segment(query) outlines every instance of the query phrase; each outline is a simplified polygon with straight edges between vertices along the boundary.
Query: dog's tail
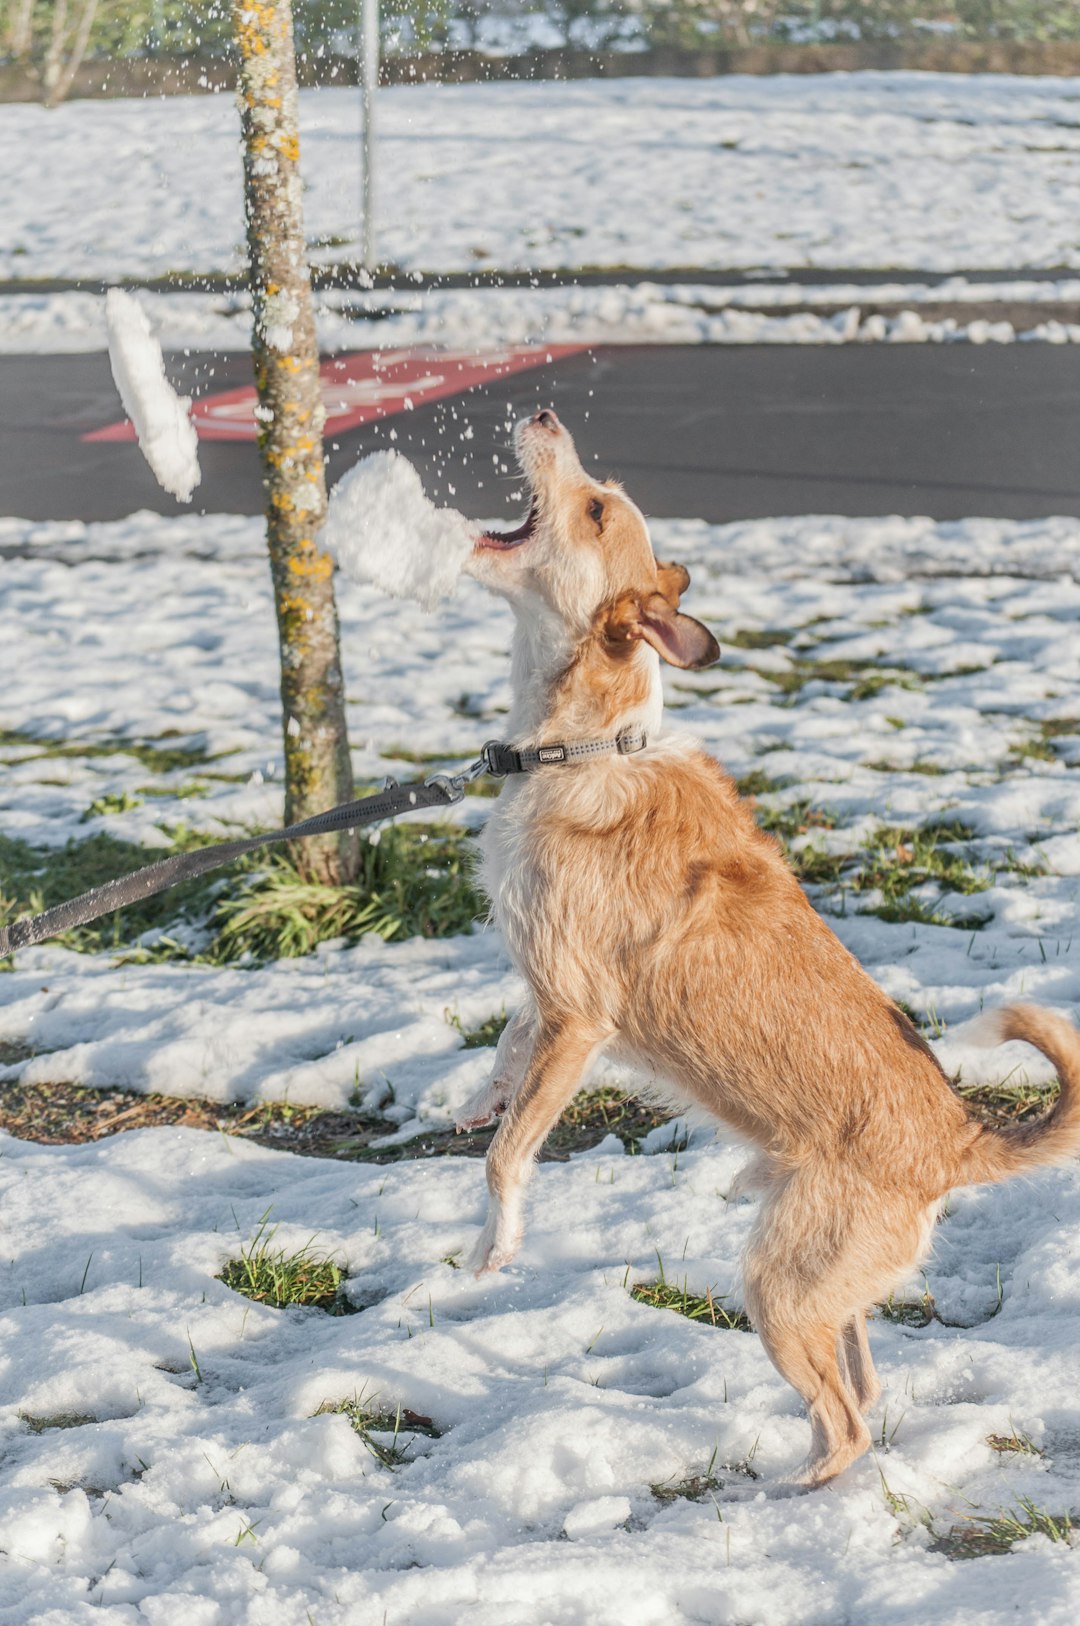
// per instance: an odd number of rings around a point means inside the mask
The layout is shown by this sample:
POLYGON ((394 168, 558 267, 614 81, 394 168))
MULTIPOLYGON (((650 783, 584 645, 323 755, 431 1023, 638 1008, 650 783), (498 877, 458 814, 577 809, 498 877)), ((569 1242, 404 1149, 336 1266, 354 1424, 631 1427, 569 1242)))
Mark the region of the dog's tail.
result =
POLYGON ((1018 1039, 1035 1047, 1054 1064, 1060 1083, 1060 1096, 1051 1109, 1036 1121, 1000 1130, 983 1126, 960 1158, 956 1184, 973 1184, 995 1181, 1045 1165, 1063 1162, 1080 1153, 1080 1032, 1066 1018, 1032 1005, 1013 1005, 983 1016, 972 1036, 977 1044, 990 1046, 1018 1039))

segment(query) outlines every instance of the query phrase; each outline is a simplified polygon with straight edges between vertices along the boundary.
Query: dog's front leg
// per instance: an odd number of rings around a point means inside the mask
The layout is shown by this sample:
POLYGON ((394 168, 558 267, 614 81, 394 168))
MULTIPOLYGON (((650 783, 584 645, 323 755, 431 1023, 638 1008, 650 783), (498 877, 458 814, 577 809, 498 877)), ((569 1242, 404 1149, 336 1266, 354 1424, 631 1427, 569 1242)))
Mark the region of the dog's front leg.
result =
POLYGON ((459 1132, 483 1127, 502 1115, 523 1081, 535 1044, 537 1020, 533 1003, 529 998, 510 1019, 504 1028, 497 1045, 492 1072, 489 1082, 464 1103, 456 1119, 456 1127, 459 1132))
POLYGON ((486 1170, 489 1193, 488 1217, 469 1262, 476 1274, 497 1270, 512 1260, 521 1242, 524 1188, 536 1153, 578 1088, 587 1069, 612 1033, 592 1020, 574 1016, 537 1021, 534 1043, 520 1088, 513 1094, 488 1152, 486 1170))

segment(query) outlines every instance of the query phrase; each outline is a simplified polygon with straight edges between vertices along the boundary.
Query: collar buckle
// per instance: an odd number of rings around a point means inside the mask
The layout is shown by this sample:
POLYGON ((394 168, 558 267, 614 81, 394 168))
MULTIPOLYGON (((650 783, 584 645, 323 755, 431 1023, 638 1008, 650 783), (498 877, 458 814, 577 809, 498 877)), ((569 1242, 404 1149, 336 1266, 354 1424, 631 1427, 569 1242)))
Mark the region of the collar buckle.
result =
POLYGON ((523 772, 520 752, 511 745, 495 740, 490 740, 483 746, 481 755, 488 771, 493 777, 500 778, 523 772))

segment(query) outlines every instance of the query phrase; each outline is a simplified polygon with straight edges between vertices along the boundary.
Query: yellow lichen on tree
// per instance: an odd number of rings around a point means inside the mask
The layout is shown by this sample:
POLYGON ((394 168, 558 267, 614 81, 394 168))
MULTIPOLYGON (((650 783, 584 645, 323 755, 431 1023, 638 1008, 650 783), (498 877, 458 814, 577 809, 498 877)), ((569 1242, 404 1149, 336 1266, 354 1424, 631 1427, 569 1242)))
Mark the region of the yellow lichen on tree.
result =
MULTIPOLYGON (((233 0, 233 24, 240 60, 238 98, 243 140, 244 184, 260 448, 266 494, 267 535, 279 632, 286 786, 285 818, 292 823, 353 796, 332 562, 317 542, 326 507, 322 432, 325 418, 302 217, 298 100, 290 0, 233 0)), ((339 883, 356 875, 358 851, 355 831, 299 843, 294 857, 307 878, 339 883)))

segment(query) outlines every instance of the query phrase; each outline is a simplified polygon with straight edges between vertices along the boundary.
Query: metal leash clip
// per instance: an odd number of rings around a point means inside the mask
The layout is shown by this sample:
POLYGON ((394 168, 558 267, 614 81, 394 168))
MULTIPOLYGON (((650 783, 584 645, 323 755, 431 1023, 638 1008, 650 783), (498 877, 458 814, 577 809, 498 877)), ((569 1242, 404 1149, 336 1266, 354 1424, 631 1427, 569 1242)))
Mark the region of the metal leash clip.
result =
POLYGON ((439 788, 445 794, 448 805, 452 805, 464 799, 465 787, 490 770, 486 757, 482 756, 468 767, 452 775, 441 773, 434 774, 425 780, 425 785, 439 788))

